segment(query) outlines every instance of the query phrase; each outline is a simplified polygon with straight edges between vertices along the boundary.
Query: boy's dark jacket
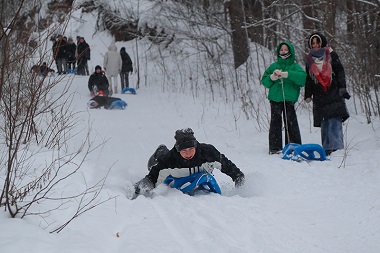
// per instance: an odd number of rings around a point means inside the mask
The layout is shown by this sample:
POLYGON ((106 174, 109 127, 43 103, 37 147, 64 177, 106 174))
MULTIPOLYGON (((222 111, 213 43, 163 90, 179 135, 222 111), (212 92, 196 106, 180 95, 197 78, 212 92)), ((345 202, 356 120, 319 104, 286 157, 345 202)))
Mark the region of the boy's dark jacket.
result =
POLYGON ((202 143, 197 143, 195 156, 189 160, 184 159, 174 147, 163 156, 158 158, 158 163, 152 167, 149 173, 146 177, 151 182, 154 184, 159 184, 169 175, 177 176, 173 172, 179 173, 178 175, 186 176, 194 173, 201 172, 203 168, 207 167, 207 164, 212 164, 214 168, 218 168, 224 173, 231 177, 233 181, 244 179, 244 175, 237 166, 217 150, 213 145, 202 143))

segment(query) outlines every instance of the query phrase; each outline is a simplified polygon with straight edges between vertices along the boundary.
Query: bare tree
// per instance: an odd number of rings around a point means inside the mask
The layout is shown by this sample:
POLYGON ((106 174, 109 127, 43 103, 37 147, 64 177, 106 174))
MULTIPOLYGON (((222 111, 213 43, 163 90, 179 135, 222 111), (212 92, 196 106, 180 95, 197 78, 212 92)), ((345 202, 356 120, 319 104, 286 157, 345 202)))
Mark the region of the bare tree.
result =
MULTIPOLYGON (((90 139, 91 127, 80 127, 79 120, 79 114, 70 106, 74 96, 69 89, 71 81, 63 82, 61 78, 41 75, 40 66, 42 62, 47 62, 50 67, 53 61, 48 51, 42 50, 49 41, 52 31, 45 31, 39 34, 41 43, 36 45, 31 40, 34 24, 28 34, 17 29, 17 25, 21 17, 37 7, 24 4, 24 1, 18 1, 19 5, 15 12, 10 12, 8 18, 2 18, 1 27, 6 28, 0 37, 2 53, 2 59, 0 65, 0 154, 0 184, 1 190, 0 205, 12 217, 18 217, 22 218, 28 215, 38 215, 42 217, 65 206, 69 206, 76 202, 78 206, 78 214, 73 218, 100 204, 115 197, 110 196, 103 200, 99 198, 106 176, 97 183, 87 186, 79 192, 67 191, 62 190, 65 183, 78 176, 83 163, 90 152, 104 143, 94 144, 90 139), (87 131, 81 145, 74 148, 69 145, 73 138, 78 138, 79 133, 87 131), (46 202, 50 203, 44 208, 35 209, 35 206, 46 202), (36 68, 30 68, 37 63, 36 68)), ((66 22, 59 26, 66 27, 66 22)))

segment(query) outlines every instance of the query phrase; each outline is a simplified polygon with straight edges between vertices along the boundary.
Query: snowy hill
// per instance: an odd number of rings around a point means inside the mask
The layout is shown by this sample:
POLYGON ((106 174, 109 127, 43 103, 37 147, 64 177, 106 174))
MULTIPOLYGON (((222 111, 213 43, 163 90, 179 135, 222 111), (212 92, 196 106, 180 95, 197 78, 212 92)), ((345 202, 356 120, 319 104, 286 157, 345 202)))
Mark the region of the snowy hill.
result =
MULTIPOLYGON (((380 229, 380 172, 378 168, 380 144, 380 124, 377 119, 373 125, 367 125, 364 116, 351 113, 351 117, 345 125, 346 149, 333 153, 329 162, 295 162, 282 160, 279 155, 268 155, 268 131, 258 131, 254 122, 236 114, 239 110, 239 104, 207 100, 207 95, 195 98, 189 94, 170 91, 163 92, 160 76, 152 78, 161 82, 141 85, 137 95, 115 94, 129 104, 125 111, 91 110, 85 106, 90 97, 87 88, 88 77, 67 75, 61 83, 72 82, 71 91, 74 95, 72 106, 78 112, 82 127, 91 129, 91 138, 96 143, 106 142, 102 147, 89 154, 82 167, 82 175, 74 177, 61 190, 72 191, 98 181, 109 173, 100 199, 104 200, 111 196, 115 198, 93 209, 76 219, 57 235, 49 233, 75 212, 75 205, 55 212, 49 217, 29 216, 21 220, 8 218, 5 213, 0 213, 0 252, 15 253, 25 252, 38 253, 53 252, 57 253, 66 252, 218 252, 319 253, 332 252, 337 253, 379 253, 380 229), (174 130, 192 127, 198 141, 212 144, 237 165, 246 175, 246 185, 236 190, 230 178, 217 171, 215 176, 221 187, 222 195, 213 194, 191 197, 161 184, 155 190, 153 199, 142 196, 130 201, 127 197, 131 185, 147 174, 147 160, 159 144, 174 145, 174 130)), ((105 32, 92 36, 93 31, 88 27, 77 27, 72 25, 67 35, 75 36, 79 33, 86 38, 92 49, 90 69, 103 62, 103 56, 112 39, 105 32)), ((310 127, 310 108, 304 105, 297 110, 303 143, 320 143, 320 129, 310 127)), ((135 51, 134 42, 126 43, 117 42, 117 47, 125 46, 134 61, 135 51)), ((83 131, 70 145, 79 146, 87 132, 83 131)), ((131 83, 136 83, 136 73, 131 78, 131 83)))

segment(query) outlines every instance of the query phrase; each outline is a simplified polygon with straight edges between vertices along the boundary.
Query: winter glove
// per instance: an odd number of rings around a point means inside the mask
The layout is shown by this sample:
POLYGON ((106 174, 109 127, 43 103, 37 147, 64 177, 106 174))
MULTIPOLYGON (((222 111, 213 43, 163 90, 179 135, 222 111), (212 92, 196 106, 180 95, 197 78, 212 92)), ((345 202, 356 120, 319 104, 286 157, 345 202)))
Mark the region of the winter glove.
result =
POLYGON ((134 185, 135 190, 135 194, 137 195, 141 194, 144 195, 150 192, 154 187, 154 185, 152 181, 146 176, 145 177, 136 183, 134 185))
POLYGON ((235 183, 235 187, 238 187, 236 188, 243 186, 245 182, 245 178, 244 174, 240 171, 234 181, 235 183))
POLYGON ((280 77, 281 79, 281 70, 276 69, 272 74, 270 77, 272 81, 275 81, 279 79, 280 77))
POLYGON ((280 73, 279 73, 282 79, 283 78, 288 78, 288 73, 289 72, 285 71, 286 72, 280 71, 280 73))
POLYGON ((345 88, 339 88, 339 96, 340 96, 348 100, 351 97, 347 91, 347 89, 345 88))

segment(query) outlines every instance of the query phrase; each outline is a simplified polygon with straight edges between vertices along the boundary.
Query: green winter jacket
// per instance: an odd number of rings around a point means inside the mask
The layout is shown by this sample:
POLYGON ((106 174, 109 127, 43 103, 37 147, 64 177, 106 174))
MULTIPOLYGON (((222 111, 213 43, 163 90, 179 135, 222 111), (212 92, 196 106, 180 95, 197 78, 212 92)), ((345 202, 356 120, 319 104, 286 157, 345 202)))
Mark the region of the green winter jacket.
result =
POLYGON ((306 73, 299 64, 295 62, 295 54, 294 47, 290 42, 285 42, 278 45, 276 50, 277 56, 277 62, 272 63, 265 71, 261 81, 264 86, 269 89, 268 100, 278 102, 282 102, 285 96, 285 101, 297 102, 300 92, 300 87, 306 86, 305 85, 306 78, 307 74, 306 73), (273 81, 271 80, 270 75, 277 69, 288 72, 288 78, 284 78, 273 81), (290 49, 291 56, 286 59, 282 59, 279 55, 280 48, 283 44, 287 44, 290 49), (284 84, 282 85, 281 80, 284 84), (284 92, 282 87, 284 87, 284 92))

